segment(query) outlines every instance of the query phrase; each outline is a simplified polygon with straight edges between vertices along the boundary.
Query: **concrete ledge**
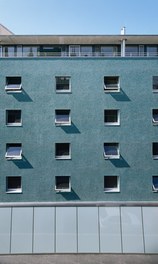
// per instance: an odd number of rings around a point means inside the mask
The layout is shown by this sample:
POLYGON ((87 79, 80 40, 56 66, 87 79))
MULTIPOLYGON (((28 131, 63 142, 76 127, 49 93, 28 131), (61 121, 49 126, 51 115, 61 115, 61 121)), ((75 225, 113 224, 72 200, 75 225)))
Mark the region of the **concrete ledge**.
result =
POLYGON ((125 254, 56 254, 52 255, 6 255, 0 256, 0 263, 3 264, 35 264, 134 264, 157 264, 158 262, 158 255, 145 255, 125 254))

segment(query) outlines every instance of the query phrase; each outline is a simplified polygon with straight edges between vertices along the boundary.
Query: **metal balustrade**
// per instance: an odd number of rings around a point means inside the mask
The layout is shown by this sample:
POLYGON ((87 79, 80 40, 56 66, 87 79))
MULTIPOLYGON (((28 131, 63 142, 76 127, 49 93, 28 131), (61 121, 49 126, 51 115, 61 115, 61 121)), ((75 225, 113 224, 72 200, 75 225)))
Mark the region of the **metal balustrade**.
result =
POLYGON ((45 58, 55 57, 64 58, 104 58, 121 57, 158 57, 158 52, 125 52, 125 54, 124 56, 120 53, 122 52, 75 52, 51 52, 38 52, 36 53, 28 53, 30 54, 22 53, 10 53, 6 54, 2 53, 0 54, 0 58, 38 58, 36 57, 45 58))

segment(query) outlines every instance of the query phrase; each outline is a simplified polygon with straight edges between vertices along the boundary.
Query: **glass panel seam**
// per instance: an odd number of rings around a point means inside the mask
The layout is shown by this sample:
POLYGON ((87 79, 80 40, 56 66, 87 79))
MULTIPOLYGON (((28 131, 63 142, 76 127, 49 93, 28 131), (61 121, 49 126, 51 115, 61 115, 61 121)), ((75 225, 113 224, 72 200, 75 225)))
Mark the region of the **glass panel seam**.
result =
POLYGON ((120 215, 120 231, 121 245, 121 253, 123 253, 123 243, 122 230, 122 219, 121 210, 121 206, 119 207, 120 215))
POLYGON ((143 208, 141 205, 141 211, 142 225, 142 229, 143 241, 143 245, 144 253, 146 253, 145 246, 145 239, 144 226, 143 212, 143 208))

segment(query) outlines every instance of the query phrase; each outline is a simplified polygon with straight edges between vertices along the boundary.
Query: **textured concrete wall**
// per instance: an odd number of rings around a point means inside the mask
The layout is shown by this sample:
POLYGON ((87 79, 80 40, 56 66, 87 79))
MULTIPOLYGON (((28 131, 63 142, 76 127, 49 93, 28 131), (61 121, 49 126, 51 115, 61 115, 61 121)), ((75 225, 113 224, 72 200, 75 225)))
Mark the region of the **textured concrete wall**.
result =
POLYGON ((157 193, 152 193, 152 175, 157 175, 158 161, 152 159, 152 142, 157 142, 157 126, 152 126, 152 108, 157 108, 158 94, 152 92, 152 76, 158 76, 158 60, 150 58, 127 58, 99 59, 95 58, 39 59, 0 59, 0 121, 1 125, 0 134, 0 202, 21 201, 96 201, 157 201, 157 193), (16 143, 22 143, 23 155, 23 161, 9 161, 5 160, 6 143, 16 143), (22 77, 23 93, 15 94, 6 94, 5 89, 5 76, 18 76, 22 77), (106 75, 113 75, 120 76, 120 83, 121 89, 120 93, 105 94, 103 88, 103 80, 106 75), (71 109, 72 127, 56 127, 54 122, 55 109, 71 109), (6 127, 5 122, 5 109, 22 109, 22 127, 6 127), (119 142, 121 158, 120 160, 104 160, 103 153, 103 142, 119 142), (71 76, 72 93, 68 94, 55 94, 55 76, 71 76), (54 189, 55 183, 55 176, 66 175, 71 176, 72 193, 56 193, 54 189), (104 126, 104 109, 112 109, 120 109, 121 119, 120 126, 110 127, 104 126), (6 176, 22 176, 22 194, 6 194, 6 176), (58 141, 71 143, 71 160, 55 160, 55 145, 58 141), (120 193, 104 193, 104 175, 116 175, 120 177, 120 193))

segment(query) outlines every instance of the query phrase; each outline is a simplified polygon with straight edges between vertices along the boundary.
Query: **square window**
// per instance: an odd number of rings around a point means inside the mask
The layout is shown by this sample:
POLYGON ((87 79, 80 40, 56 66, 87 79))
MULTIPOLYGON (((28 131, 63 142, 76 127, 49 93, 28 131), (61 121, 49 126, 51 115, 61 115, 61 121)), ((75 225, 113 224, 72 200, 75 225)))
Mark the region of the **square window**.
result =
POLYGON ((17 76, 19 77, 11 76, 13 77, 6 77, 6 84, 5 88, 6 92, 21 92, 22 86, 21 81, 21 77, 17 76))
POLYGON ((152 84, 153 88, 153 92, 158 92, 158 76, 153 76, 153 80, 152 84))
POLYGON ((55 124, 58 125, 71 125, 70 110, 55 110, 55 124))
POLYGON ((120 88, 119 80, 119 76, 104 76, 104 91, 107 92, 118 92, 120 88))
POLYGON ((153 157, 154 159, 158 159, 158 142, 154 142, 152 147, 152 151, 153 157))
POLYGON ((22 159, 22 144, 16 143, 14 144, 10 143, 12 144, 7 144, 6 147, 6 152, 5 157, 9 160, 17 160, 22 159))
POLYGON ((69 92, 71 91, 70 78, 71 77, 62 76, 60 77, 56 77, 56 92, 60 93, 65 92, 69 92))
POLYGON ((120 121, 119 110, 113 110, 109 109, 111 110, 104 110, 104 121, 105 125, 119 125, 120 123, 120 121))
POLYGON ((157 125, 158 123, 158 109, 153 109, 152 112, 152 118, 153 124, 157 125))
POLYGON ((104 176, 104 191, 107 192, 118 192, 120 191, 119 182, 119 177, 117 176, 104 176))
POLYGON ((55 158, 58 159, 69 159, 71 158, 70 147, 70 143, 56 143, 55 150, 55 158))
POLYGON ((9 126, 20 126, 22 125, 21 114, 21 110, 6 110, 6 125, 9 126))
POLYGON ((71 190, 70 177, 68 176, 56 176, 55 181, 55 190, 58 192, 70 192, 71 190))
POLYGON ((9 193, 21 193, 22 191, 21 177, 19 176, 14 177, 16 176, 9 176, 11 177, 6 177, 6 192, 9 193))
POLYGON ((117 143, 104 143, 104 158, 107 159, 118 159, 120 158, 119 149, 119 144, 117 143))
POLYGON ((152 179, 152 188, 154 192, 158 192, 158 176, 153 176, 152 179))

